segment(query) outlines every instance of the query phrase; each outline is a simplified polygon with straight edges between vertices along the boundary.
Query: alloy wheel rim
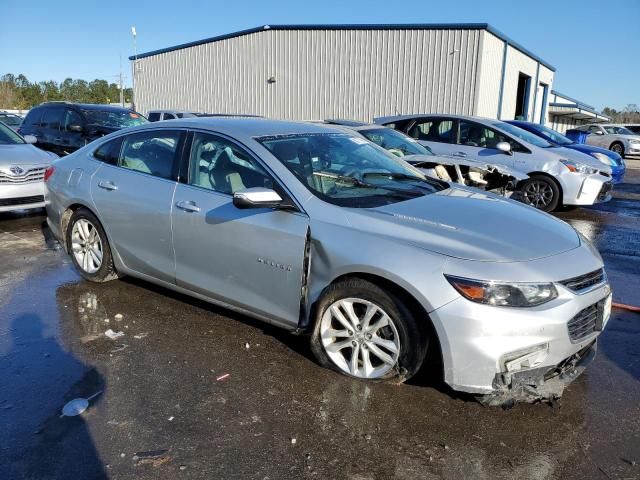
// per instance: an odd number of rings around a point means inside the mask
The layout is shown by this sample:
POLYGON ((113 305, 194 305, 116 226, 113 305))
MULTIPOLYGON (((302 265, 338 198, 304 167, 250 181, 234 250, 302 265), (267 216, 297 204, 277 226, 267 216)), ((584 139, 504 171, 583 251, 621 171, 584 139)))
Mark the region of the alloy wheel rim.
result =
POLYGON ((84 272, 92 274, 98 271, 102 264, 103 252, 103 248, 99 233, 94 225, 89 221, 85 219, 80 219, 73 224, 71 239, 71 249, 77 263, 84 272))
POLYGON ((612 147, 612 151, 619 154, 622 154, 623 149, 622 148, 620 145, 617 144, 612 147))
POLYGON ((325 351, 333 363, 344 372, 354 377, 371 379, 383 377, 393 369, 397 364, 401 349, 400 341, 397 329, 393 320, 381 307, 369 301, 358 298, 344 298, 333 303, 326 309, 321 320, 320 331, 321 341, 325 351))
POLYGON ((553 191, 550 185, 545 182, 535 181, 528 184, 524 190, 523 195, 526 202, 527 203, 537 208, 542 208, 548 206, 551 202, 553 198, 553 191))

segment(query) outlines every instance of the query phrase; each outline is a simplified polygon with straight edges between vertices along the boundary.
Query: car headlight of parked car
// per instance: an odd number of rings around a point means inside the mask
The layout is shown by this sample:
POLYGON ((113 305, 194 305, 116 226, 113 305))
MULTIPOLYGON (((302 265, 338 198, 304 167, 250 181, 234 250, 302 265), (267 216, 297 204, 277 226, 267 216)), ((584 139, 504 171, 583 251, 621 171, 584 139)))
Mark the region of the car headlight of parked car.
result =
POLYGON ((615 162, 611 158, 604 154, 599 152, 592 152, 591 154, 593 157, 597 159, 604 164, 610 166, 616 166, 615 162))
POLYGON ((469 300, 477 303, 495 306, 522 307, 531 307, 540 305, 550 301, 557 297, 558 293, 555 287, 552 283, 501 283, 490 281, 475 280, 466 278, 453 276, 444 274, 451 285, 464 297, 469 300))
POLYGON ((584 164, 572 161, 566 160, 560 160, 561 163, 572 172, 587 174, 594 174, 598 173, 598 169, 589 166, 584 164))

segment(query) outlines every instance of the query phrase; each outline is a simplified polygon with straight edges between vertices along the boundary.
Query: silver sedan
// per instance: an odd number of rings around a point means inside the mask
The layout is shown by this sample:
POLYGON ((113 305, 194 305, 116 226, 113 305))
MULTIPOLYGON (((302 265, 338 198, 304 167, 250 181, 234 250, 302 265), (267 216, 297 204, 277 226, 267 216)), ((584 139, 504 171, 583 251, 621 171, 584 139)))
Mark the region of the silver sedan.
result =
POLYGON ((44 208, 44 178, 47 167, 57 155, 41 150, 30 144, 36 141, 35 137, 29 136, 23 137, 5 125, 0 121, 0 212, 21 209, 44 208))
POLYGON ((482 191, 429 178, 405 162, 359 136, 324 125, 255 119, 225 119, 207 118, 158 123, 113 133, 54 163, 47 185, 48 223, 85 279, 102 282, 127 274, 244 313, 298 333, 309 333, 312 350, 322 365, 359 379, 407 380, 420 369, 430 347, 442 353, 445 381, 455 389, 484 395, 489 403, 560 396, 566 383, 575 378, 595 355, 596 341, 609 318, 611 294, 599 253, 567 224, 532 208, 482 191))

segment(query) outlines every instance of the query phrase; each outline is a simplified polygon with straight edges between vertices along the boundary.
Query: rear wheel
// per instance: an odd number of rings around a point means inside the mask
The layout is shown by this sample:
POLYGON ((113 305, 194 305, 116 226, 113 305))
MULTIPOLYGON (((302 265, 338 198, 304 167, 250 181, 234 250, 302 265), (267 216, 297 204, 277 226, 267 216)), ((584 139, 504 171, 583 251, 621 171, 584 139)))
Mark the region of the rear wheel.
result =
POLYGON ((87 280, 100 283, 118 278, 113 261, 110 249, 106 235, 98 219, 88 209, 80 208, 73 213, 69 222, 66 234, 67 244, 73 263, 83 277, 87 280))
POLYGON ((624 157, 624 148, 623 144, 619 142, 615 142, 610 146, 610 150, 618 154, 622 157, 624 157))
POLYGON ((330 286, 323 296, 318 307, 314 330, 311 340, 311 347, 318 360, 322 365, 349 376, 365 380, 390 379, 405 381, 416 373, 424 360, 428 344, 428 338, 418 326, 412 314, 397 298, 371 282, 360 279, 351 279, 330 286))
POLYGON ((560 190, 556 183, 551 179, 541 175, 533 175, 523 183, 521 190, 522 201, 527 204, 541 210, 548 212, 555 210, 558 206, 560 198, 560 190))

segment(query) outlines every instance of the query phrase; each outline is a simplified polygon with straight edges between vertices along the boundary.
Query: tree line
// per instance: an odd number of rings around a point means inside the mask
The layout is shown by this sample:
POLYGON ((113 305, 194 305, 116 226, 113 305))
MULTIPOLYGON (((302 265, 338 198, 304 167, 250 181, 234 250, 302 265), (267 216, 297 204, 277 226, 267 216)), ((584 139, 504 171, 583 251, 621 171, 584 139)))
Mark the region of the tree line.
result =
POLYGON ((602 112, 605 115, 611 118, 611 123, 627 123, 631 124, 640 123, 640 107, 636 104, 628 104, 623 110, 619 111, 609 107, 605 107, 602 112))
MULTIPOLYGON (((28 109, 45 101, 66 101, 82 103, 94 103, 101 104, 118 103, 120 99, 120 92, 117 84, 100 79, 90 81, 68 78, 60 83, 53 81, 30 82, 23 74, 17 75, 9 73, 0 76, 0 109, 28 109)), ((132 94, 132 88, 124 88, 125 103, 131 102, 132 94)))

